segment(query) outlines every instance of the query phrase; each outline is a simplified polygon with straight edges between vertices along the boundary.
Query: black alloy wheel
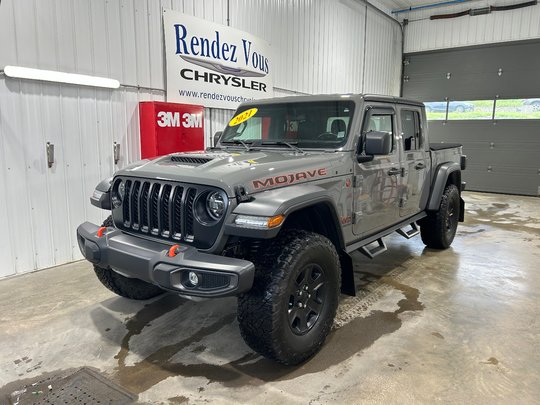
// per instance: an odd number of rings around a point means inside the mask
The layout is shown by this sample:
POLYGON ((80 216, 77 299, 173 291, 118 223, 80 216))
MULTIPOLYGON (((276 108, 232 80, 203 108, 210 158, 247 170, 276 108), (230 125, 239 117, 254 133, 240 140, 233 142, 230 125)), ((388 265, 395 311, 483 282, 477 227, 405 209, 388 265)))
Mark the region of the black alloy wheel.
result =
POLYGON ((326 292, 326 278, 323 270, 318 264, 309 264, 300 270, 295 283, 289 297, 288 311, 287 309, 290 329, 297 335, 303 335, 309 331, 317 322, 325 304, 326 292))

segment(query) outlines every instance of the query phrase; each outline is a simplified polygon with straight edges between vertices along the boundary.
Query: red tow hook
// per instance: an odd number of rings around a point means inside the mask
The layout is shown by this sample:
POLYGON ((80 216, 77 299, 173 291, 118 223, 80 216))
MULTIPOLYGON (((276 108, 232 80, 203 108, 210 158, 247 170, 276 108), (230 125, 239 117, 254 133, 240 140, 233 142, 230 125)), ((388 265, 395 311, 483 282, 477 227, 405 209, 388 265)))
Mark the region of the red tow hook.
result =
POLYGON ((100 227, 97 232, 97 236, 101 238, 106 230, 107 230, 107 227, 100 227))
POLYGON ((176 244, 172 246, 171 247, 168 252, 168 256, 171 257, 172 257, 176 256, 178 252, 177 251, 180 247, 180 245, 176 244))

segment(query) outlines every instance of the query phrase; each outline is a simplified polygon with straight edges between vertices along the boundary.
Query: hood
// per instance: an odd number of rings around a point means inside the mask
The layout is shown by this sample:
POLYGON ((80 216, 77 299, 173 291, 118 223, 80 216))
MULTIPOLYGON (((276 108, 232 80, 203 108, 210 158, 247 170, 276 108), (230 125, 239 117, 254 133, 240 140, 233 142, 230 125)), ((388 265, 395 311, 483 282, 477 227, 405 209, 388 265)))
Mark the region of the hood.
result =
POLYGON ((226 191, 229 196, 234 196, 235 187, 243 186, 248 193, 252 193, 320 179, 349 173, 338 169, 344 167, 341 163, 348 153, 344 152, 311 152, 301 153, 291 150, 259 149, 257 150, 233 150, 226 151, 177 153, 150 160, 140 161, 117 172, 118 175, 174 181, 196 184, 203 184, 218 187, 226 191))

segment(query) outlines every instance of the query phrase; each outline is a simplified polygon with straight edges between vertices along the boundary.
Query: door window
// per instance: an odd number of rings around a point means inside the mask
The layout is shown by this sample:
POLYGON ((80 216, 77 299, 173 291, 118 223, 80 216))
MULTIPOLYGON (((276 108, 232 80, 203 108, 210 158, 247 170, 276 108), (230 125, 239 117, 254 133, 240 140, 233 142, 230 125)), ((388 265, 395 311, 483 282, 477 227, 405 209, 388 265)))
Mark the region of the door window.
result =
POLYGON ((403 137, 404 147, 404 151, 417 150, 421 148, 421 136, 420 119, 419 111, 404 110, 401 113, 401 122, 403 137))
POLYGON ((393 114, 389 113, 372 113, 369 117, 368 121, 363 125, 366 125, 364 132, 365 133, 372 131, 386 132, 392 135, 392 146, 391 153, 394 149, 393 126, 393 114))

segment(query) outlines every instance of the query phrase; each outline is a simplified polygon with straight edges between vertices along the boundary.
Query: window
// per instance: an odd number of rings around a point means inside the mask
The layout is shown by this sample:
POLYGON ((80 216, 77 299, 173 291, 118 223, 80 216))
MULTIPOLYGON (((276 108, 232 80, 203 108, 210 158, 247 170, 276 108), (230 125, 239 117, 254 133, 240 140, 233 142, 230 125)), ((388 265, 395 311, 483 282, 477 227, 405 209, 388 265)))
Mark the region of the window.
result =
POLYGON ((475 101, 450 101, 448 104, 448 120, 467 120, 488 119, 492 119, 494 100, 477 100, 475 101))
POLYGON ((412 150, 416 150, 421 148, 421 139, 420 120, 420 116, 418 111, 403 110, 401 113, 401 123, 403 135, 404 149, 406 151, 412 150))
MULTIPOLYGON (((370 132, 371 131, 386 132, 393 135, 393 114, 389 113, 374 113, 369 116, 368 121, 364 123, 365 128, 364 133, 370 132)), ((392 135, 392 147, 391 151, 395 150, 394 149, 394 139, 392 135)))
POLYGON ((426 110, 427 120, 446 120, 446 113, 447 101, 442 101, 440 102, 424 102, 426 110))
POLYGON ((244 122, 237 126, 237 135, 235 139, 244 140, 261 139, 261 135, 263 134, 262 127, 262 118, 258 117, 252 117, 250 120, 250 125, 248 126, 246 122, 244 122))
POLYGON ((369 121, 367 128, 365 132, 374 131, 387 132, 393 135, 392 122, 392 114, 374 114, 370 116, 369 121))
POLYGON ((531 99, 521 99, 499 100, 496 101, 495 115, 495 119, 540 119, 540 98, 535 98, 531 99))
POLYGON ((540 98, 530 98, 528 99, 505 99, 489 100, 434 102, 425 102, 426 114, 428 120, 466 120, 489 119, 540 119, 540 98))
POLYGON ((270 104, 252 104, 237 112, 235 117, 240 117, 240 121, 233 118, 226 128, 220 142, 225 145, 241 141, 256 147, 261 147, 281 144, 285 142, 291 143, 301 148, 314 148, 335 149, 345 145, 349 133, 350 121, 354 111, 354 103, 350 101, 325 101, 321 102, 294 102, 270 104), (241 114, 249 111, 253 113, 243 120, 241 114))

